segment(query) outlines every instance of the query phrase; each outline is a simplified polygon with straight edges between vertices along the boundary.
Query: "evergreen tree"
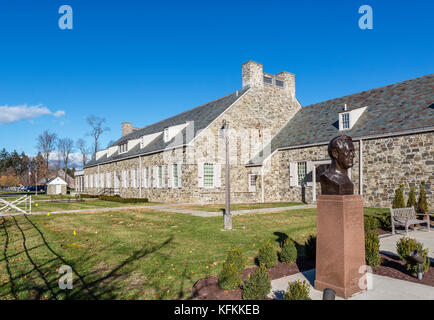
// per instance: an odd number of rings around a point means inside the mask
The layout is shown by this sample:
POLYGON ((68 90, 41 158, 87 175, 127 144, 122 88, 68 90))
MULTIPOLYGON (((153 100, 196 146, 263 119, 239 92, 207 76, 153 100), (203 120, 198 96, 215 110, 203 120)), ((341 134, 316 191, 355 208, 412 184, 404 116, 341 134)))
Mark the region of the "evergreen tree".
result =
POLYGON ((411 189, 410 190, 409 195, 407 203, 407 207, 414 207, 416 211, 417 203, 416 199, 415 190, 413 186, 409 188, 411 189))
POLYGON ((401 184, 399 188, 395 190, 395 196, 393 200, 392 207, 393 208, 403 208, 405 207, 404 192, 404 185, 401 184))
POLYGON ((420 185, 420 192, 419 199, 417 207, 419 213, 428 213, 428 204, 426 194, 425 186, 425 182, 423 180, 420 185))

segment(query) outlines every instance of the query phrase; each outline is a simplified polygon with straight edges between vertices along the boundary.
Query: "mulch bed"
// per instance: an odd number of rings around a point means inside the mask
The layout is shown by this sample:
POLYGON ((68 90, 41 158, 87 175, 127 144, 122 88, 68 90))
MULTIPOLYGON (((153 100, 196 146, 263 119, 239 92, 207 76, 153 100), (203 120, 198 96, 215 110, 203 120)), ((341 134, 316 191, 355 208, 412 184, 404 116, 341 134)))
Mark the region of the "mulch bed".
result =
MULTIPOLYGON (((198 280, 193 287, 193 300, 242 300, 242 292, 241 288, 234 290, 222 290, 218 284, 218 276, 214 276, 198 280)), ((268 269, 268 273, 271 280, 277 279, 311 269, 315 267, 315 262, 307 257, 299 257, 295 263, 288 264, 280 262, 274 267, 268 269)), ((253 273, 258 267, 251 267, 245 269, 243 273, 243 280, 247 279, 248 275, 253 273)))
POLYGON ((427 272, 423 274, 423 279, 418 281, 416 273, 412 275, 407 272, 405 262, 400 260, 397 256, 393 255, 388 255, 380 253, 382 260, 382 264, 378 267, 373 267, 373 273, 378 275, 390 277, 396 279, 408 281, 420 284, 428 285, 434 287, 434 267, 433 262, 427 272))
MULTIPOLYGON (((434 265, 432 262, 428 271, 424 273, 421 281, 417 279, 417 274, 410 275, 406 269, 405 262, 400 260, 398 256, 380 253, 382 260, 382 264, 378 267, 373 268, 373 273, 379 275, 426 285, 434 286, 434 265)), ((218 276, 214 276, 198 280, 193 287, 193 300, 242 300, 242 292, 241 288, 234 290, 222 290, 218 284, 218 276)), ((280 262, 273 268, 267 270, 271 280, 291 275, 314 268, 315 268, 315 261, 304 257, 299 257, 296 263, 288 264, 280 262)), ((243 273, 243 280, 246 280, 249 274, 253 273, 258 267, 251 267, 245 269, 243 273)), ((391 230, 378 229, 379 234, 390 234, 391 230)))

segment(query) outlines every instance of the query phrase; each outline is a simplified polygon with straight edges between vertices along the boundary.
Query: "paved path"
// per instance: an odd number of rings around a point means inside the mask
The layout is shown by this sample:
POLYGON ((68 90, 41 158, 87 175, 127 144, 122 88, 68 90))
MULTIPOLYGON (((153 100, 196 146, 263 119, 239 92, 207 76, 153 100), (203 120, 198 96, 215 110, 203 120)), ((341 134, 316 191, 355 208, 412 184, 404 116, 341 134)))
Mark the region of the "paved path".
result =
MULTIPOLYGON (((428 232, 426 227, 418 227, 413 231, 409 231, 408 237, 413 238, 422 243, 424 247, 429 249, 428 255, 433 261, 434 257, 434 229, 428 232)), ((394 235, 390 234, 382 235, 380 238, 380 251, 385 252, 396 254, 396 244, 400 238, 405 237, 405 231, 399 230, 397 234, 394 235)))
MULTIPOLYGON (((431 286, 424 285, 373 274, 368 274, 368 290, 349 298, 348 300, 430 300, 434 300, 434 288, 431 286)), ((281 300, 288 286, 288 282, 292 282, 298 280, 307 280, 310 284, 310 296, 312 300, 322 300, 322 292, 313 288, 315 277, 315 268, 307 271, 271 281, 272 287, 269 297, 277 300, 281 300)), ((336 300, 344 300, 344 299, 336 296, 336 300)))
MULTIPOLYGON (((185 214, 202 217, 213 217, 222 216, 222 212, 213 212, 194 210, 180 208, 175 205, 167 204, 162 205, 154 205, 132 206, 119 207, 105 208, 85 209, 69 210, 55 211, 51 211, 48 213, 52 214, 79 213, 91 213, 106 212, 123 210, 146 209, 157 211, 161 211, 185 214)), ((297 205, 299 206, 280 207, 274 208, 270 208, 252 209, 246 210, 232 211, 232 215, 239 215, 253 213, 264 213, 285 211, 287 210, 306 209, 315 208, 315 205, 297 205)), ((0 214, 0 216, 12 216, 23 215, 23 213, 16 213, 12 214, 0 214)), ((32 212, 31 215, 43 215, 47 214, 48 212, 32 212)))

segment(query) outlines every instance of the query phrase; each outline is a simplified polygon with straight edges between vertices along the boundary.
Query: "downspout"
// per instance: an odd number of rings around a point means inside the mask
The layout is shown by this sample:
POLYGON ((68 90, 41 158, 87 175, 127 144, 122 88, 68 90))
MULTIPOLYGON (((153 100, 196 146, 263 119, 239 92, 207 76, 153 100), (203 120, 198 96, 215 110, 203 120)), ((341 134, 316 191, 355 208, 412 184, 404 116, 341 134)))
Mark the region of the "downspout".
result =
POLYGON ((142 166, 141 157, 139 154, 139 198, 142 198, 142 166))
POLYGON ((362 156, 363 150, 363 143, 361 138, 359 141, 359 194, 362 195, 363 195, 363 154, 362 156))

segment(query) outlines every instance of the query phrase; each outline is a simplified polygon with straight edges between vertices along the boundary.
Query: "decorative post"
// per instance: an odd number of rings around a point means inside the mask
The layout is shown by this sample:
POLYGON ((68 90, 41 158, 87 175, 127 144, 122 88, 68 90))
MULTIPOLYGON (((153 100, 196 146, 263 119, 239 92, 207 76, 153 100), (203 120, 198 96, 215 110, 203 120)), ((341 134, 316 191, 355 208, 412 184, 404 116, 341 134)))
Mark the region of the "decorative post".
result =
POLYGON ((225 197, 226 207, 224 217, 224 230, 228 231, 232 230, 232 217, 230 205, 230 174, 229 151, 229 146, 228 125, 225 119, 220 130, 220 137, 224 137, 225 141, 225 163, 226 161, 225 170, 225 197))

